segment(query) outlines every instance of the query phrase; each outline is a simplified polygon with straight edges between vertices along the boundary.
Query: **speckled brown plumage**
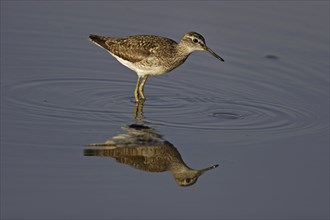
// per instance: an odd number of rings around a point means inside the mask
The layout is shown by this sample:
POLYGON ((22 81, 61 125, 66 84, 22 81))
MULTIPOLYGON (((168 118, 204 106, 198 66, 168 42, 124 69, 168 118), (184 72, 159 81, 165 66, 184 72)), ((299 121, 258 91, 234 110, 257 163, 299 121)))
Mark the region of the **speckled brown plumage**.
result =
POLYGON ((149 75, 160 75, 168 72, 181 65, 193 51, 204 50, 208 52, 220 60, 224 61, 221 57, 214 53, 211 49, 207 47, 203 36, 195 32, 187 32, 178 43, 168 38, 152 35, 139 35, 122 38, 101 36, 97 35, 90 35, 90 40, 94 43, 108 51, 113 56, 121 63, 137 73, 138 79, 134 93, 135 101, 138 102, 140 97, 145 100, 143 89, 149 75))
POLYGON ((219 165, 215 165, 201 170, 196 170, 189 167, 185 164, 178 150, 169 142, 165 140, 154 130, 146 126, 134 124, 122 128, 128 132, 126 133, 119 134, 104 143, 96 144, 91 144, 84 151, 84 156, 93 156, 110 157, 115 158, 117 162, 131 166, 137 169, 152 172, 158 172, 171 171, 177 183, 181 186, 188 186, 194 184, 197 180, 199 176, 208 170, 213 169, 219 165))
POLYGON ((157 51, 163 51, 162 56, 168 57, 172 56, 173 53, 177 44, 176 42, 170 39, 151 35, 142 35, 132 36, 125 38, 113 38, 95 35, 91 35, 90 38, 98 44, 107 50, 111 53, 123 59, 134 63, 142 61, 142 60, 150 58, 150 56, 156 56, 160 53, 157 51))

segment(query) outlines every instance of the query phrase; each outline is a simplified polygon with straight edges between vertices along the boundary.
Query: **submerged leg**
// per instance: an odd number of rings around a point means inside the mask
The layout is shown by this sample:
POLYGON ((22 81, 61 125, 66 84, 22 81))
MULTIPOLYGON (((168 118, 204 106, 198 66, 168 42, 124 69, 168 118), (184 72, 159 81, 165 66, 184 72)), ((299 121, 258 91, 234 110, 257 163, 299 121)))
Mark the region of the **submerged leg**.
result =
POLYGON ((148 78, 148 75, 147 75, 145 76, 144 76, 141 83, 139 87, 139 93, 141 97, 141 99, 145 100, 143 99, 145 99, 144 92, 144 87, 146 82, 148 78))
POLYGON ((136 124, 137 123, 144 118, 143 112, 143 108, 144 100, 142 99, 135 103, 134 111, 133 116, 135 120, 136 124))
POLYGON ((139 91, 138 93, 140 82, 140 77, 138 77, 136 85, 134 92, 135 102, 138 102, 139 100, 139 91))

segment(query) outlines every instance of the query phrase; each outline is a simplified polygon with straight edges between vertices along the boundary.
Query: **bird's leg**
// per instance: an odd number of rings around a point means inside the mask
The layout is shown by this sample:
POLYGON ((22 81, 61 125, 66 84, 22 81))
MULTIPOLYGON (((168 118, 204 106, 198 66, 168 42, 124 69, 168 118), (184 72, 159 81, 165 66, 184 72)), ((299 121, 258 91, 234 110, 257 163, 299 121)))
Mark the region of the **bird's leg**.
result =
POLYGON ((143 108, 144 100, 142 99, 143 100, 138 100, 140 101, 135 103, 135 104, 133 116, 135 120, 136 124, 137 123, 144 118, 143 112, 143 108))
POLYGON ((144 87, 146 82, 148 78, 148 75, 144 76, 142 80, 140 85, 139 86, 139 93, 141 97, 141 99, 145 100, 143 99, 145 99, 144 92, 144 87))
POLYGON ((136 85, 134 92, 135 102, 138 102, 139 100, 139 94, 138 89, 139 91, 140 79, 142 78, 138 77, 136 85))

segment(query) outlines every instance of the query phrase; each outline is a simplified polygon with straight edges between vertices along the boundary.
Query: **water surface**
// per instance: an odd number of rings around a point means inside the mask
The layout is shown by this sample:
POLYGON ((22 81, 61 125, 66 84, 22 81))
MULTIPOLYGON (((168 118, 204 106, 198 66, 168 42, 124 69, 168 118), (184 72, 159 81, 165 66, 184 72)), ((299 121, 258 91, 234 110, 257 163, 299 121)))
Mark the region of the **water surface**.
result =
POLYGON ((218 219, 329 219, 329 1, 254 2, 194 1, 171 2, 105 2, 71 1, 67 2, 1 1, 1 218, 7 219, 218 219), (188 31, 196 31, 204 36, 209 47, 225 59, 224 64, 205 52, 194 52, 182 66, 168 74, 148 79, 145 90, 147 100, 134 119, 136 107, 132 97, 137 75, 121 65, 107 53, 88 41, 88 34, 119 36, 139 34, 155 34, 169 37, 177 41, 188 31), (104 142, 122 133, 122 127, 136 123, 149 127, 177 149, 185 163, 194 168, 203 168, 219 163, 217 168, 200 177, 194 185, 184 188, 177 185, 170 172, 150 173, 118 163, 112 158, 83 156, 87 144, 104 142))

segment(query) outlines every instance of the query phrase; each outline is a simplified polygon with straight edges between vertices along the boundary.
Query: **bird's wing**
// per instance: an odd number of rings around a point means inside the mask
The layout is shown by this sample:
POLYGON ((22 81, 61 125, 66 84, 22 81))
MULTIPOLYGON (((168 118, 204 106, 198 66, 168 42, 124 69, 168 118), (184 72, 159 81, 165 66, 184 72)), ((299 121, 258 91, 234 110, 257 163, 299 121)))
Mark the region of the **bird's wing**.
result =
POLYGON ((151 172, 163 172, 168 170, 168 165, 167 161, 161 158, 150 158, 142 156, 126 156, 122 157, 115 157, 116 161, 133 167, 137 169, 146 171, 151 172))
POLYGON ((154 54, 160 51, 169 51, 173 49, 176 42, 170 39, 162 37, 151 35, 140 35, 132 36, 124 38, 114 38, 98 36, 92 35, 94 36, 90 36, 93 42, 104 48, 110 52, 110 53, 123 59, 134 63, 139 62, 143 60, 148 58, 154 54))
POLYGON ((112 38, 108 40, 104 43, 107 45, 107 49, 113 54, 125 60, 135 63, 147 58, 150 57, 151 53, 151 49, 155 47, 152 43, 153 42, 139 41, 138 39, 134 38, 122 38, 112 39, 112 38))
POLYGON ((151 35, 140 35, 132 36, 124 38, 119 38, 107 37, 95 35, 90 35, 91 41, 110 52, 112 54, 125 60, 135 63, 143 60, 148 58, 158 51, 165 51, 169 52, 169 51, 174 49, 174 47, 177 43, 170 39, 162 37, 151 35))

